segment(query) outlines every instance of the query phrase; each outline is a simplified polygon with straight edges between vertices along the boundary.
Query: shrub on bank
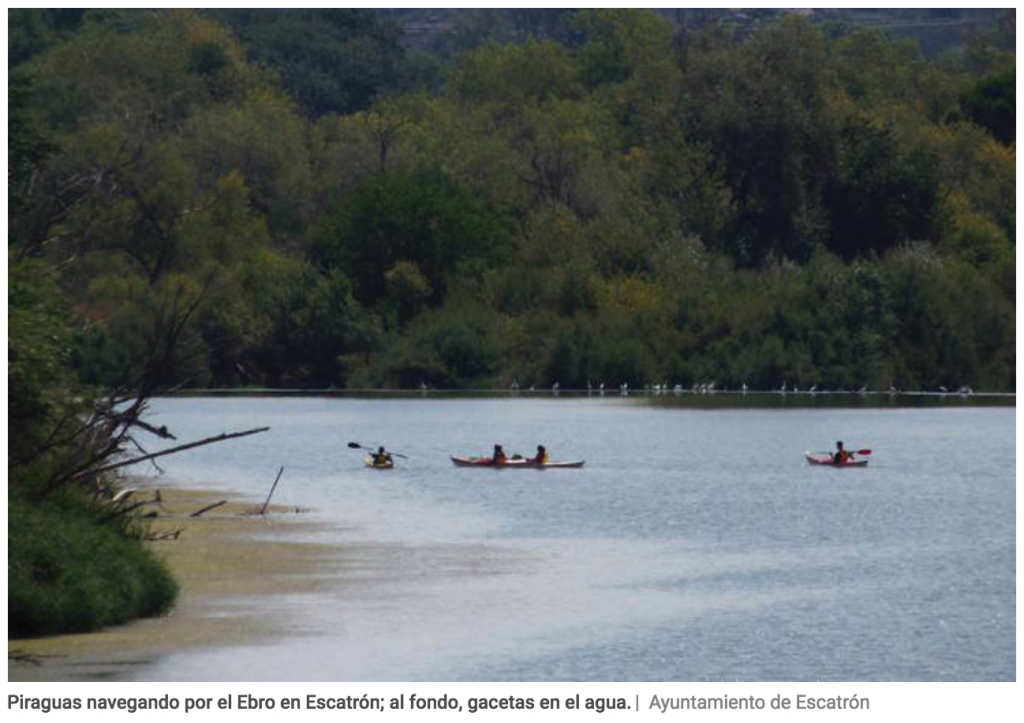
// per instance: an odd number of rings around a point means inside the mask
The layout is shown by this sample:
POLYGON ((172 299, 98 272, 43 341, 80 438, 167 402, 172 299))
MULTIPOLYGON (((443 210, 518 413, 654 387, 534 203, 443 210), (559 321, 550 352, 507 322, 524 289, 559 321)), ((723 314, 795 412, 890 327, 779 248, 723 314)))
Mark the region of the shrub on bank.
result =
POLYGON ((8 537, 8 638, 91 631, 138 617, 157 615, 167 610, 175 600, 178 588, 166 569, 142 544, 129 522, 121 518, 103 521, 109 512, 99 508, 71 492, 61 498, 41 505, 28 503, 13 494, 9 494, 8 537))

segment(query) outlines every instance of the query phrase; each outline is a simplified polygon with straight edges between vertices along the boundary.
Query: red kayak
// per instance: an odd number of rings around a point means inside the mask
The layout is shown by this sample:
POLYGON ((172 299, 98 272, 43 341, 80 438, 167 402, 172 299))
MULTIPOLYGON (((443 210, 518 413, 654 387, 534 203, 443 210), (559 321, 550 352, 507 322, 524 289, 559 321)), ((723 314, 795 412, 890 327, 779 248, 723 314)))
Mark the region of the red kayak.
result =
POLYGON ((585 461, 559 462, 554 461, 541 463, 525 459, 507 459, 501 463, 496 463, 489 457, 465 457, 451 456, 452 463, 459 467, 481 467, 519 469, 581 468, 585 465, 585 461))
POLYGON ((843 468, 850 467, 866 467, 869 461, 865 459, 849 460, 844 463, 838 465, 834 463, 831 453, 816 453, 806 452, 805 455, 809 464, 843 468))

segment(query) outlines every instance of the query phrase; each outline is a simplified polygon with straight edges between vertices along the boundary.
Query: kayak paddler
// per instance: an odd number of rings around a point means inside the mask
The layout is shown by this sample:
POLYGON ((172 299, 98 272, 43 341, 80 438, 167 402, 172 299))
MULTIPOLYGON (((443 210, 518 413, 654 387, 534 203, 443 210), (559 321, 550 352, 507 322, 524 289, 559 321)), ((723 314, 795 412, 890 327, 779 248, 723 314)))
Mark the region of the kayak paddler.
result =
POLYGON ((529 460, 531 462, 542 464, 546 463, 548 460, 548 455, 546 450, 543 445, 538 445, 537 449, 537 453, 535 457, 529 460))
POLYGON ((507 457, 502 448, 501 444, 495 444, 494 449, 492 456, 492 463, 497 464, 503 464, 507 461, 507 457))
POLYGON ((380 446, 375 454, 373 454, 373 463, 377 466, 384 466, 392 461, 391 455, 386 452, 384 447, 380 446))
POLYGON ((844 445, 842 441, 836 441, 836 451, 833 455, 833 464, 840 465, 848 463, 852 458, 852 453, 851 453, 844 449, 844 445))

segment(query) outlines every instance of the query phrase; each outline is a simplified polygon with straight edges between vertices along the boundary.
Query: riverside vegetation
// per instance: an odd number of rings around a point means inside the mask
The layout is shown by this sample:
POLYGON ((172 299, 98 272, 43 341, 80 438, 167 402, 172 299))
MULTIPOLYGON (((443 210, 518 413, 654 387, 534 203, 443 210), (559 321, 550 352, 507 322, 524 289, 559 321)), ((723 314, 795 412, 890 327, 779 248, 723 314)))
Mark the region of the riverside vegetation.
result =
POLYGON ((1015 70, 1013 17, 976 32, 965 46, 934 59, 875 30, 815 24, 789 16, 744 36, 728 25, 677 29, 650 11, 565 10, 508 41, 460 26, 448 50, 429 55, 404 49, 397 26, 372 11, 12 10, 9 14, 9 579, 12 634, 81 629, 164 609, 175 588, 145 553, 71 554, 108 545, 140 546, 127 516, 105 521, 79 483, 54 485, 102 440, 52 445, 109 390, 142 385, 143 396, 167 387, 438 388, 716 382, 721 386, 938 389, 1015 390, 1015 70))

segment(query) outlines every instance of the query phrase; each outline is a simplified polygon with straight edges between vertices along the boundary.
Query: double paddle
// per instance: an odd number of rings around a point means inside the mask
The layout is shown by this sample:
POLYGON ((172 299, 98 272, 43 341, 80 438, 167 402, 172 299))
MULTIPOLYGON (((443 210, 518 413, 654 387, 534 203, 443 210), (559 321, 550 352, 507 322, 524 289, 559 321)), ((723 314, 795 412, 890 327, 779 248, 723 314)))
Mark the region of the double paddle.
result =
MULTIPOLYGON (((347 446, 354 449, 360 449, 376 453, 377 449, 372 447, 364 446, 356 442, 349 442, 347 446)), ((410 458, 405 455, 396 452, 386 451, 386 454, 408 460, 410 458)))
MULTIPOLYGON (((851 461, 855 456, 868 456, 872 454, 872 449, 863 449, 861 450, 845 450, 849 455, 851 461)), ((827 455, 833 457, 836 452, 829 452, 815 453, 818 454, 827 455)))
MULTIPOLYGON (((868 456, 872 454, 872 449, 863 449, 861 450, 845 450, 852 456, 857 455, 864 456, 868 456)), ((831 456, 835 453, 830 451, 828 452, 819 452, 813 454, 826 454, 831 456)))

